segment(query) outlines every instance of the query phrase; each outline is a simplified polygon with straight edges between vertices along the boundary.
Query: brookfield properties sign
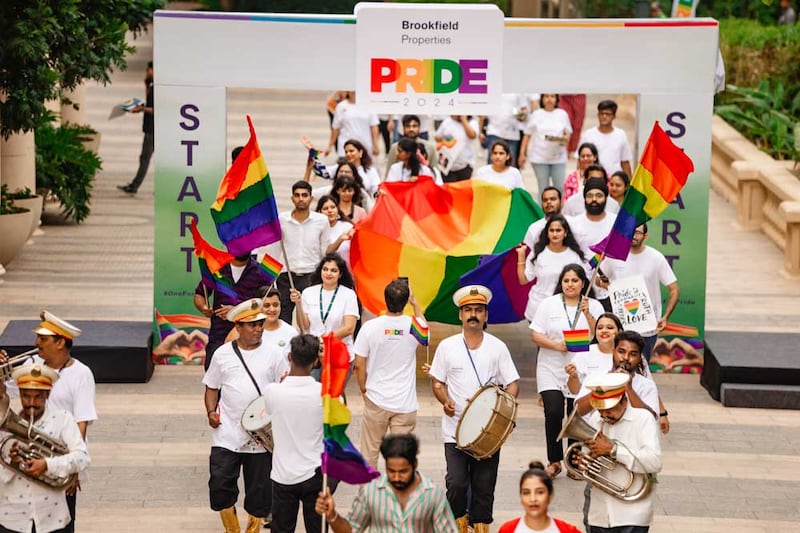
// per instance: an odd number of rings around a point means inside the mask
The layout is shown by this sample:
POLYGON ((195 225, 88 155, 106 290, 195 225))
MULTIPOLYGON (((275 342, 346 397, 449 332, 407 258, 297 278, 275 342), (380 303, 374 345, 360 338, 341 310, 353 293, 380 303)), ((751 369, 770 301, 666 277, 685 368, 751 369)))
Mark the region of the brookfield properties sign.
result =
POLYGON ((470 5, 444 6, 440 4, 362 4, 356 5, 356 80, 357 102, 377 113, 414 113, 440 115, 461 114, 486 115, 496 111, 502 93, 503 29, 504 15, 495 5, 470 5))

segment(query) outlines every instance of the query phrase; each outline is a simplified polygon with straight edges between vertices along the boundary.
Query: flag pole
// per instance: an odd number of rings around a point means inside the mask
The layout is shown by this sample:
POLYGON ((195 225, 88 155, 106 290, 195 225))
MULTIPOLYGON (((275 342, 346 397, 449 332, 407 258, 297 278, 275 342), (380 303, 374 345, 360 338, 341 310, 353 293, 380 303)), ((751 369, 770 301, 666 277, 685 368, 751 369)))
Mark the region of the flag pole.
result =
POLYGON ((203 285, 203 290, 206 308, 210 308, 208 295, 206 286, 203 282, 202 287, 203 285))
MULTIPOLYGON (((594 283, 600 269, 602 262, 606 256, 605 249, 599 259, 596 267, 595 268, 591 278, 585 290, 584 297, 587 297, 590 290, 594 283)), ((580 301, 579 304, 580 307, 580 301)))
MULTIPOLYGON (((289 281, 291 290, 296 290, 287 253, 286 250, 284 240, 281 234, 280 244, 283 255, 284 260, 286 264, 287 274, 289 281)), ((299 300, 297 301, 296 306, 299 312, 303 313, 302 302, 303 301, 299 300)), ((308 333, 301 326, 301 333, 308 333)), ((300 326, 300 320, 298 320, 298 326, 300 326)))
MULTIPOLYGON (((327 486, 327 473, 323 471, 322 488, 322 492, 327 496, 330 492, 327 486)), ((321 533, 326 533, 327 525, 327 513, 323 511, 322 516, 321 529, 321 533)))

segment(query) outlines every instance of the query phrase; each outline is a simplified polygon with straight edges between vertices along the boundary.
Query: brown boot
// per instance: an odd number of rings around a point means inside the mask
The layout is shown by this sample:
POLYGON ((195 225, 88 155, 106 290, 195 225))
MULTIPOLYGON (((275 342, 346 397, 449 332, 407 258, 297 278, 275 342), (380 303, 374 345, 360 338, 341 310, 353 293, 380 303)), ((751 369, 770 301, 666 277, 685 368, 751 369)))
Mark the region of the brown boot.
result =
POLYGON ((253 516, 248 514, 248 520, 246 528, 244 533, 258 533, 261 529, 263 521, 263 518, 253 516))
POLYGON ((490 529, 489 528, 489 524, 481 523, 476 523, 474 524, 473 525, 473 529, 474 533, 489 533, 490 529))
POLYGON ((458 533, 468 533, 469 526, 468 519, 468 515, 464 515, 464 516, 457 518, 456 521, 458 529, 458 533))
POLYGON ((240 527, 235 507, 232 507, 219 511, 220 517, 223 524, 225 533, 240 533, 240 527))

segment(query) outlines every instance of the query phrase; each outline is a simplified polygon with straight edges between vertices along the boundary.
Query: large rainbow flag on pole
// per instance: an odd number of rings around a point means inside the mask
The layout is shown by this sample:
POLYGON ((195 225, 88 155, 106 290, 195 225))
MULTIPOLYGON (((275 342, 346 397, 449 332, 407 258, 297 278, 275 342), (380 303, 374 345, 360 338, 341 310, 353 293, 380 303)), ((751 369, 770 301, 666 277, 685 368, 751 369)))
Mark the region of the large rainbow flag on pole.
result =
POLYGON ((195 250, 198 260, 202 283, 209 289, 225 294, 229 297, 238 302, 238 297, 230 282, 223 277, 220 273, 221 268, 232 261, 234 257, 229 253, 215 248, 208 243, 201 235, 194 219, 191 220, 191 229, 195 250))
POLYGON ((346 405, 342 403, 341 398, 350 364, 349 355, 346 345, 331 333, 323 335, 324 351, 321 380, 322 387, 324 448, 322 456, 322 472, 345 483, 356 484, 366 483, 380 475, 375 469, 371 468, 346 435, 346 430, 351 420, 351 413, 346 405))
MULTIPOLYGON (((368 218, 360 222, 352 241, 350 254, 352 269, 357 281, 358 294, 363 306, 377 315, 385 310, 383 291, 389 282, 400 276, 408 277, 416 299, 428 320, 454 324, 459 324, 458 311, 451 301, 453 292, 463 284, 481 282, 490 286, 498 303, 526 301, 529 288, 516 282, 515 263, 508 269, 506 252, 519 245, 531 223, 541 218, 544 214, 528 192, 522 189, 512 190, 480 180, 469 180, 437 186, 430 177, 421 176, 416 183, 383 183, 380 188, 385 194, 381 195, 368 218)), ((490 303, 489 321, 493 323, 516 322, 522 318, 522 314, 494 312, 490 303)))
POLYGON ((250 138, 220 183, 215 203, 211 206, 211 214, 215 222, 219 238, 226 246, 229 252, 235 256, 249 254, 255 248, 281 240, 281 229, 278 217, 278 211, 268 170, 259 147, 255 131, 250 116, 247 116, 250 138))
POLYGON ((662 213, 677 196, 687 180, 689 174, 694 171, 693 162, 680 148, 676 146, 656 121, 622 202, 614 224, 610 233, 604 240, 590 247, 594 251, 614 259, 626 260, 636 228, 662 213))

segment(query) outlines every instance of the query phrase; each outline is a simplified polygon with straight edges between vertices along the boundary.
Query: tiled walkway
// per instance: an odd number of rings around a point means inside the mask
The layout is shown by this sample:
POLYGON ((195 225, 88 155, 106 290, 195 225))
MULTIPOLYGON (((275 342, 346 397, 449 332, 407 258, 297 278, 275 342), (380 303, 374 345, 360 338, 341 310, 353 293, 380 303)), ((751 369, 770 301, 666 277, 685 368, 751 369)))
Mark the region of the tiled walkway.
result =
MULTIPOLYGON (((141 93, 141 77, 152 50, 148 35, 135 43, 139 50, 127 72, 115 74, 111 86, 88 88, 90 123, 103 133, 101 150, 105 168, 96 181, 92 216, 82 226, 48 225, 10 266, 0 285, 0 329, 11 319, 34 319, 43 307, 69 319, 148 320, 152 314, 153 180, 152 171, 137 197, 129 197, 114 188, 128 181, 135 169, 141 138, 140 116, 105 120, 111 105, 141 93)), ((653 532, 791 532, 800 528, 800 412, 735 409, 725 409, 709 398, 695 376, 657 375, 660 391, 671 413, 672 431, 664 440, 664 468, 658 489, 653 532)), ((201 369, 190 367, 158 367, 150 384, 98 386, 97 404, 100 420, 89 428, 92 467, 79 499, 78 532, 220 531, 218 518, 209 510, 207 498, 207 461, 209 437, 202 406, 201 369)), ((745 233, 736 229, 734 209, 712 193, 711 199, 707 326, 711 329, 800 331, 800 282, 779 278, 781 253, 759 233, 745 233)), ((243 113, 250 113, 265 131, 263 147, 279 199, 286 205, 290 183, 298 176, 304 157, 298 139, 305 133, 321 143, 327 138, 327 119, 323 107, 324 94, 275 91, 229 91, 228 114, 230 146, 241 143, 243 113)), ((495 506, 497 523, 518 515, 517 478, 530 459, 545 457, 542 409, 535 404, 532 349, 524 325, 493 327, 493 332, 507 341, 524 376, 521 391, 521 414, 516 431, 503 449, 495 506)), ((423 443, 420 469, 437 480, 443 480, 444 464, 438 429, 440 410, 425 380, 421 379, 418 433, 423 443)), ((578 524, 583 500, 581 484, 562 477, 557 480, 553 514, 578 524)), ((352 385, 349 396, 355 417, 350 433, 354 441, 359 432, 360 398, 352 385)), ((344 486, 337 497, 346 507, 355 489, 344 486)), ((434 336, 449 335, 450 328, 436 328, 434 336)))

